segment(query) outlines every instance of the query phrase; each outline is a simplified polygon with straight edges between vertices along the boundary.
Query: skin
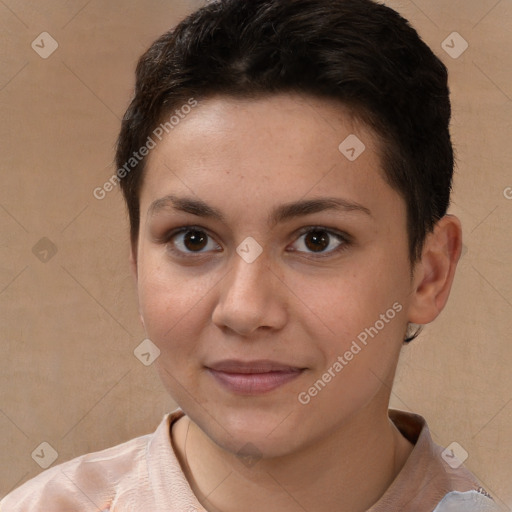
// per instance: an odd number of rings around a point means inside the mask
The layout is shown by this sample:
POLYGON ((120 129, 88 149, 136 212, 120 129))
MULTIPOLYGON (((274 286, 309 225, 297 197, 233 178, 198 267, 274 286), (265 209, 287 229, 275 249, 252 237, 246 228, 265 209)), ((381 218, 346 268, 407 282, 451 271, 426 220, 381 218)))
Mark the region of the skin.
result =
POLYGON ((414 266, 412 280, 408 255, 405 201, 383 180, 376 136, 335 101, 282 93, 253 101, 215 96, 202 102, 150 153, 141 194, 141 231, 131 257, 137 283, 141 318, 148 336, 162 351, 155 363, 164 385, 186 414, 172 429, 172 442, 194 493, 208 511, 365 511, 380 498, 403 466, 412 447, 386 416, 391 388, 408 321, 422 325, 433 321, 446 305, 461 249, 461 227, 458 218, 447 214, 427 238, 421 261, 414 266), (224 389, 204 367, 225 358, 269 359, 305 369, 297 378, 274 390, 257 396, 243 396, 224 389), (306 406, 298 401, 298 394, 308 390, 366 328, 372 326, 396 302, 403 307, 306 406), (331 209, 302 215, 268 226, 268 215, 280 204, 323 197, 337 197, 362 206, 372 213, 331 209), (170 204, 151 210, 152 203, 170 194, 201 200, 222 212, 223 221, 175 210, 170 204), (349 161, 337 147, 349 134, 356 134, 367 148, 355 161, 349 161), (209 235, 198 254, 183 233, 169 236, 172 230, 191 225, 209 235), (250 264, 235 249, 250 235, 261 245, 262 253, 250 264), (328 246, 318 246, 300 229, 318 226, 327 232, 328 246), (348 233, 350 242, 340 242, 332 232, 348 233), (246 464, 239 454, 255 455, 252 465, 246 464))

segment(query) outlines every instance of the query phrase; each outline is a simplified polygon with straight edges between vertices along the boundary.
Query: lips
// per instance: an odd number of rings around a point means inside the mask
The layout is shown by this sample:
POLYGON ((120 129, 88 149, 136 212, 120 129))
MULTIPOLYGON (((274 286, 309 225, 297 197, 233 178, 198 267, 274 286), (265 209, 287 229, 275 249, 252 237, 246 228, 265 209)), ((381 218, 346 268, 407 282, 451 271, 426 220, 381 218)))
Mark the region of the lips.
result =
POLYGON ((241 361, 239 360, 224 360, 207 366, 208 371, 222 387, 236 394, 253 395, 269 392, 297 378, 306 369, 268 360, 241 361))
POLYGON ((281 372, 300 371, 302 368, 276 362, 269 360, 257 360, 245 362, 238 360, 225 360, 206 366, 210 369, 227 373, 244 373, 248 374, 251 373, 256 374, 272 372, 281 372))

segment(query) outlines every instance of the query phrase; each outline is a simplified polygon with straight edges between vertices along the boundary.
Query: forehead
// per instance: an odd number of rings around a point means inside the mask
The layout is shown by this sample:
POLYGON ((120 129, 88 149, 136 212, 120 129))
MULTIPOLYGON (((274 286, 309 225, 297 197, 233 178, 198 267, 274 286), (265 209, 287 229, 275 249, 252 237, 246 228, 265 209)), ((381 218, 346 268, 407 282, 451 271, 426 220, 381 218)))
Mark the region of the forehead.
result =
POLYGON ((300 197, 305 198, 335 194, 361 204, 373 198, 385 199, 397 194, 385 182, 380 161, 378 139, 372 131, 350 113, 348 109, 338 102, 301 95, 281 94, 255 99, 242 99, 220 96, 202 101, 169 131, 149 154, 141 194, 141 210, 144 215, 155 200, 168 194, 195 195, 207 202, 213 202, 228 208, 236 205, 269 210, 272 204, 295 201, 300 197))

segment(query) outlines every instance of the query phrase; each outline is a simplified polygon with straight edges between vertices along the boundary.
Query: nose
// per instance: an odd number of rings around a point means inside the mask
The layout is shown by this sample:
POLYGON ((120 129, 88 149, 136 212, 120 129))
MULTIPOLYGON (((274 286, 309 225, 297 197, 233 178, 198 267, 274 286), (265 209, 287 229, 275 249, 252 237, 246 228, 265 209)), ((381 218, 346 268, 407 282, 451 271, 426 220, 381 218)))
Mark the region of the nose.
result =
POLYGON ((237 254, 233 255, 232 267, 220 284, 219 298, 212 315, 212 320, 215 325, 224 330, 228 329, 243 336, 251 335, 259 329, 266 331, 271 330, 280 330, 287 322, 286 286, 271 267, 264 251, 255 261, 248 263, 237 254))

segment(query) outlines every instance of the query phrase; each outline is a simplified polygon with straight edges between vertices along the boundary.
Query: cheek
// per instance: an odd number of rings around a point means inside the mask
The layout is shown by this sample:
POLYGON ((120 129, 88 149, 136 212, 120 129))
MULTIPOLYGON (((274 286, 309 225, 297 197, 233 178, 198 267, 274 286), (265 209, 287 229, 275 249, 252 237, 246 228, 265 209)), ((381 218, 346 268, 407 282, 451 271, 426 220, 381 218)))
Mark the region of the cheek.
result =
POLYGON ((331 334, 346 339, 357 334, 361 330, 374 324, 396 301, 401 303, 406 292, 402 285, 392 273, 383 266, 374 265, 366 266, 362 265, 358 267, 353 267, 348 273, 341 273, 321 282, 310 283, 309 290, 315 290, 313 295, 306 287, 296 286, 298 295, 303 297, 303 301, 331 334))
POLYGON ((337 413, 341 419, 366 405, 381 389, 390 387, 401 347, 406 320, 404 307, 393 293, 384 293, 380 286, 368 281, 366 288, 359 279, 358 286, 351 286, 330 295, 330 300, 318 305, 323 307, 322 313, 324 318, 329 318, 329 334, 322 337, 312 338, 323 356, 320 364, 315 367, 308 384, 302 391, 311 399, 311 403, 323 410, 326 415, 331 414, 332 404, 337 404, 337 413))
POLYGON ((158 258, 149 254, 144 254, 139 263, 138 293, 140 310, 143 318, 146 331, 151 340, 161 349, 165 339, 169 339, 173 336, 175 328, 179 329, 180 318, 185 317, 187 312, 190 308, 190 303, 192 299, 187 292, 190 288, 186 287, 178 275, 171 272, 169 266, 165 266, 158 258))
POLYGON ((162 351, 181 350, 192 351, 202 325, 204 325, 208 316, 207 311, 208 298, 216 281, 211 275, 194 276, 192 272, 184 270, 172 265, 168 262, 162 262, 162 256, 149 254, 139 261, 139 271, 138 288, 139 304, 147 335, 162 351))
MULTIPOLYGON (((323 362, 326 366, 318 369, 320 373, 331 367, 341 355, 344 375, 349 374, 357 380, 367 380, 370 371, 383 376, 392 365, 400 348, 407 321, 405 299, 407 295, 406 281, 402 272, 396 271, 401 265, 393 265, 390 260, 373 259, 373 265, 368 265, 362 260, 358 266, 353 266, 349 272, 339 274, 334 278, 317 286, 313 301, 309 305, 313 314, 308 315, 311 320, 309 336, 324 355, 323 362), (314 332, 313 325, 317 325, 321 329, 314 332)), ((299 293, 306 294, 306 289, 301 289, 299 293)))
POLYGON ((163 273, 156 267, 152 272, 142 272, 142 279, 139 279, 139 299, 141 312, 147 337, 160 349, 160 355, 154 363, 164 387, 173 398, 180 403, 185 402, 187 397, 181 395, 181 390, 190 388, 194 378, 193 365, 195 358, 196 345, 193 341, 199 338, 196 331, 197 320, 197 313, 194 308, 195 298, 191 288, 177 279, 163 273))

